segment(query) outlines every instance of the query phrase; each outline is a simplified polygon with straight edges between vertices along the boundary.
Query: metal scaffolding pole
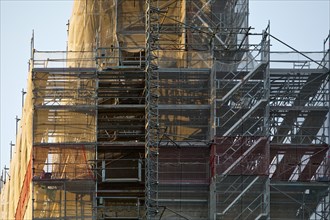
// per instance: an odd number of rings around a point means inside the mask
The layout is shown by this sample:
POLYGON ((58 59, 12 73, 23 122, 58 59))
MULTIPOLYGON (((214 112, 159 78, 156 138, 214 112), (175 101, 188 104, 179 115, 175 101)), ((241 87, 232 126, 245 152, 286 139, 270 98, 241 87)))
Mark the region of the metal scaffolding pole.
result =
POLYGON ((146 218, 148 219, 152 219, 157 215, 158 211, 158 158, 159 136, 159 112, 158 108, 159 88, 159 78, 157 62, 157 52, 159 49, 158 45, 159 35, 159 6, 157 0, 146 0, 146 23, 145 27, 146 29, 146 63, 145 70, 146 74, 145 85, 145 120, 146 122, 145 127, 146 131, 145 142, 145 192, 146 218))

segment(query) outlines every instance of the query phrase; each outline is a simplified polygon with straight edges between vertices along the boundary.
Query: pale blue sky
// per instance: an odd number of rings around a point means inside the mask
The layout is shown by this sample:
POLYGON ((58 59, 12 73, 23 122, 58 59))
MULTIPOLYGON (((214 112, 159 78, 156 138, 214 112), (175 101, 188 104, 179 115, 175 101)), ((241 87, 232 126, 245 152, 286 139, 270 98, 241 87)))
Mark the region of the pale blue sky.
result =
POLYGON ((26 91, 28 71, 28 61, 30 57, 30 41, 33 28, 35 32, 35 48, 39 50, 65 50, 67 37, 67 22, 71 15, 73 3, 73 0, 38 0, 34 1, 28 0, 0 0, 1 6, 1 82, 1 113, 0 160, 0 171, 5 165, 9 166, 10 151, 9 144, 12 140, 15 144, 15 115, 21 116, 21 91, 23 87, 26 91))
MULTIPOLYGON (((22 88, 26 89, 27 70, 28 66, 27 64, 30 54, 30 39, 33 28, 35 31, 35 48, 39 50, 64 50, 66 46, 67 27, 66 24, 71 15, 73 0, 38 0, 34 1, 26 0, 0 0, 1 6, 1 99, 1 109, 0 116, 1 121, 0 152, 0 169, 9 164, 9 144, 12 140, 15 144, 15 115, 21 116, 21 92, 22 88)), ((252 32, 259 32, 267 26, 269 19, 271 24, 271 34, 284 41, 299 50, 308 50, 319 51, 323 49, 323 41, 329 33, 330 25, 330 0, 250 0, 250 25, 256 29, 252 32)), ((281 50, 286 48, 273 41, 274 49, 281 50)))

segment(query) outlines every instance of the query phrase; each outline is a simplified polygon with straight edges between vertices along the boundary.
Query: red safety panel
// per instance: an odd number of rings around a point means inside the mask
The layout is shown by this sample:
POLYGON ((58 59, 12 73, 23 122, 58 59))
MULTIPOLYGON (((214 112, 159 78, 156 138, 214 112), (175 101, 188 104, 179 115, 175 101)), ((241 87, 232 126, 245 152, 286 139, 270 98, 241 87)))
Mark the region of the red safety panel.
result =
POLYGON ((31 157, 28 165, 21 191, 18 203, 16 210, 15 217, 16 220, 21 220, 23 219, 27 208, 27 204, 29 199, 30 193, 30 186, 32 179, 32 157, 31 157))

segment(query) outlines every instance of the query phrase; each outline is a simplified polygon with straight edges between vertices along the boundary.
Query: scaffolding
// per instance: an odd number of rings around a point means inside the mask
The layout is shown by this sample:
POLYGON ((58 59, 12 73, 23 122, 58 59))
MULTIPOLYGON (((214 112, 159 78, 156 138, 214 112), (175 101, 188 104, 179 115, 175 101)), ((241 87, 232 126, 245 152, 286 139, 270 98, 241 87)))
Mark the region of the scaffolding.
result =
POLYGON ((271 35, 269 25, 260 33, 253 33, 248 24, 248 0, 227 0, 223 1, 201 0, 172 1, 162 0, 137 1, 133 0, 109 1, 75 1, 74 14, 69 29, 69 51, 39 51, 34 48, 33 38, 30 66, 31 87, 26 96, 33 103, 27 118, 31 121, 31 148, 24 149, 27 172, 20 180, 21 189, 15 216, 23 218, 25 212, 31 212, 31 218, 39 220, 48 219, 187 219, 191 220, 208 219, 328 219, 330 215, 329 128, 329 67, 330 63, 329 36, 324 43, 325 47, 322 53, 302 53, 289 46, 290 51, 272 52, 270 41, 279 39, 271 35))
MULTIPOLYGON (((70 68, 66 69, 62 68, 40 68, 33 66, 32 70, 33 100, 33 127, 32 170, 33 194, 32 198, 33 202, 33 219, 65 219, 87 218, 92 218, 92 206, 94 199, 94 172, 90 162, 95 156, 96 131, 95 88, 95 82, 96 76, 95 71, 86 69, 85 70, 70 68)), ((37 50, 34 55, 39 57, 37 50)))
POLYGON ((116 53, 116 48, 105 48, 99 47, 97 51, 104 52, 109 55, 103 56, 96 56, 100 64, 97 71, 98 76, 97 111, 97 144, 95 162, 94 162, 97 175, 96 184, 97 203, 95 205, 97 219, 139 219, 143 217, 145 213, 145 181, 146 177, 145 142, 145 105, 146 101, 145 96, 145 86, 146 82, 145 73, 145 54, 141 49, 135 49, 139 52, 129 53, 124 53, 125 50, 134 48, 117 48, 121 58, 114 63, 107 62, 107 60, 114 60, 112 56, 116 53))
POLYGON ((161 49, 159 44, 160 36, 160 16, 161 10, 159 7, 159 2, 156 0, 147 0, 145 5, 146 9, 145 18, 146 22, 145 26, 146 36, 146 45, 145 52, 146 56, 145 69, 146 73, 145 82, 145 136, 145 195, 146 217, 149 220, 158 214, 158 169, 159 139, 160 135, 159 122, 159 111, 158 106, 159 98, 159 76, 157 59, 160 54, 156 52, 161 49))
MULTIPOLYGON (((322 53, 302 53, 290 47, 290 51, 283 52, 279 51, 271 53, 271 62, 273 66, 270 70, 270 98, 269 102, 270 108, 270 164, 269 169, 271 205, 271 219, 329 219, 329 174, 328 170, 329 140, 329 48, 322 53), (286 208, 285 213, 281 208, 285 202, 286 200, 286 208)), ((329 38, 324 43, 326 49, 328 44, 329 38)))

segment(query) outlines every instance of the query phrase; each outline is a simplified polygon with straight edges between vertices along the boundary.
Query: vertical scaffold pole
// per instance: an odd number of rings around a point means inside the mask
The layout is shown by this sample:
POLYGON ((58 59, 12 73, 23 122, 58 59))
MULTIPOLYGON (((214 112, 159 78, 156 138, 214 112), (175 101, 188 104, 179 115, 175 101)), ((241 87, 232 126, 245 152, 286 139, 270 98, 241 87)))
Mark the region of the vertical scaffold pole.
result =
POLYGON ((145 193, 146 219, 154 219, 158 212, 158 158, 159 136, 159 112, 158 108, 159 88, 159 79, 157 58, 156 54, 159 49, 159 9, 157 0, 146 0, 146 14, 145 12, 146 20, 145 28, 146 34, 146 47, 145 54, 146 58, 145 73, 145 193))

